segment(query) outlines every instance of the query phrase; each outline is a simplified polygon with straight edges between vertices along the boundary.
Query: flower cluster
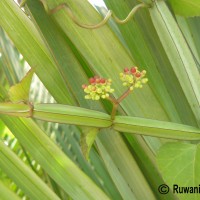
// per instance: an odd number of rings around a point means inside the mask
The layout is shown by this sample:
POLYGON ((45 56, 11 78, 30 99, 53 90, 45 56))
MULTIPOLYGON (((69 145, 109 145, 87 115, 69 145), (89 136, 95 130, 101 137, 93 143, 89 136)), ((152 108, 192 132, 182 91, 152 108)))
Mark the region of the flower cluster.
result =
POLYGON ((100 100, 98 99, 102 98, 104 99, 109 97, 109 93, 113 93, 115 91, 111 87, 112 80, 110 79, 106 79, 96 76, 95 76, 91 78, 90 77, 89 82, 91 84, 87 85, 82 85, 82 87, 87 95, 85 95, 85 99, 100 100))
POLYGON ((148 80, 149 79, 145 78, 144 77, 146 73, 146 71, 145 70, 141 71, 139 71, 137 67, 132 67, 131 69, 127 68, 125 68, 123 73, 120 73, 120 78, 122 81, 124 86, 126 86, 130 87, 130 90, 133 90, 135 88, 141 88, 143 87, 143 83, 144 85, 148 80))

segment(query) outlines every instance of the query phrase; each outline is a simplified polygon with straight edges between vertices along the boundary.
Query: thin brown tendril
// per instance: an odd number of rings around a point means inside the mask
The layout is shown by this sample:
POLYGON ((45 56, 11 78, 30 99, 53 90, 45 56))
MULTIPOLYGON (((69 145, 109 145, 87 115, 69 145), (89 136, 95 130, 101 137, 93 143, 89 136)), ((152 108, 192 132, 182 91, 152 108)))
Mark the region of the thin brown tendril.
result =
POLYGON ((46 2, 47 1, 41 0, 44 5, 45 9, 51 14, 53 14, 59 11, 59 10, 63 9, 65 10, 67 14, 74 23, 79 26, 83 28, 90 29, 96 29, 101 27, 106 24, 112 16, 115 21, 115 22, 119 24, 123 24, 127 23, 140 8, 148 7, 148 5, 143 3, 137 5, 133 8, 125 19, 120 19, 112 12, 114 11, 109 10, 106 15, 102 21, 96 24, 92 25, 82 24, 75 16, 69 6, 65 3, 63 3, 54 8, 50 10, 48 10, 46 2))

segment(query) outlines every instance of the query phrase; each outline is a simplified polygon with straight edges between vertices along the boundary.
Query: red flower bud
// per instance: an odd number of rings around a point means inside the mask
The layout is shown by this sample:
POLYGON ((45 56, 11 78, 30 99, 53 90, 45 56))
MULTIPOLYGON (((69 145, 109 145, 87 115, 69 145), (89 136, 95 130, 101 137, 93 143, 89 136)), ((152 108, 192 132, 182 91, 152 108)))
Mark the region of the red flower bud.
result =
POLYGON ((100 83, 102 83, 102 84, 106 82, 106 80, 102 78, 101 80, 100 78, 100 83))
POLYGON ((137 78, 141 77, 141 73, 139 72, 138 71, 135 75, 136 78, 137 76, 137 78))
POLYGON ((90 78, 89 81, 91 84, 94 83, 95 83, 95 78, 90 78))
POLYGON ((129 72, 129 69, 128 68, 124 68, 124 72, 127 73, 129 72))
POLYGON ((135 74, 137 70, 135 67, 132 67, 130 71, 131 71, 132 74, 135 74))

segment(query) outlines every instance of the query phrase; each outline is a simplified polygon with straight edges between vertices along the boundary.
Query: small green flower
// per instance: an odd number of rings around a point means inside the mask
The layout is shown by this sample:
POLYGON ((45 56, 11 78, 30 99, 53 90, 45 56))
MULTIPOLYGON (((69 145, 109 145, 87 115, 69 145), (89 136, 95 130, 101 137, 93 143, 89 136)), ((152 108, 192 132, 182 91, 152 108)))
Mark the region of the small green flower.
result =
POLYGON ((111 87, 112 80, 111 79, 107 79, 101 78, 97 76, 90 78, 89 81, 90 84, 88 85, 82 85, 82 87, 87 95, 85 95, 85 99, 98 100, 101 98, 104 99, 109 97, 109 94, 114 92, 114 88, 113 90, 111 87))
POLYGON ((130 88, 130 90, 133 90, 135 88, 142 88, 143 86, 143 84, 147 83, 148 79, 143 77, 146 75, 146 71, 145 70, 141 71, 139 71, 137 67, 132 67, 131 69, 125 68, 123 73, 118 74, 120 75, 120 79, 122 80, 123 84, 123 86, 126 86, 130 88))

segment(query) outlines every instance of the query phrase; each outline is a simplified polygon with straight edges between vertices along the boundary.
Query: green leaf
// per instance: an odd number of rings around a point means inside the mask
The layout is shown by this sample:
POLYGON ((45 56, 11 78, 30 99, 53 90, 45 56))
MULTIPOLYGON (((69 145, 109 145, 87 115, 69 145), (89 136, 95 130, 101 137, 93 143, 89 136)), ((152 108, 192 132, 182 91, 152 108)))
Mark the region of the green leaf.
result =
POLYGON ((200 1, 198 0, 169 0, 170 3, 173 9, 176 14, 181 15, 187 17, 200 16, 200 1))
MULTIPOLYGON (((194 27, 193 28, 190 24, 190 22, 195 22, 195 20, 196 18, 198 19, 199 17, 191 18, 186 19, 185 17, 179 16, 177 14, 176 19, 181 30, 186 40, 190 47, 194 57, 197 62, 199 63, 200 59, 200 54, 198 54, 199 43, 198 42, 199 38, 198 41, 195 37, 195 32, 199 30, 197 25, 194 27)), ((197 67, 199 67, 198 64, 197 67)), ((199 35, 198 32, 197 34, 199 35)))
MULTIPOLYGON (((199 35, 200 23, 200 17, 197 17, 193 18, 188 18, 187 21, 189 27, 190 33, 191 31, 192 38, 194 41, 194 43, 196 47, 199 57, 200 57, 200 39, 199 35)), ((200 68, 200 65, 197 66, 200 68)))
POLYGON ((6 75, 6 79, 7 79, 9 84, 12 85, 14 85, 18 80, 18 75, 19 75, 18 71, 14 71, 17 69, 22 69, 22 67, 19 62, 19 54, 16 50, 15 46, 11 43, 9 38, 8 38, 6 33, 4 32, 2 28, 0 28, 0 40, 1 52, 2 56, 0 60, 1 60, 0 62, 2 62, 2 66, 1 67, 6 75))
POLYGON ((35 199, 39 200, 42 199, 55 200, 59 200, 59 199, 41 179, 35 175, 35 173, 18 158, 1 140, 0 143, 0 165, 2 170, 9 175, 9 176, 31 199, 35 199))
POLYGON ((199 110, 200 102, 200 97, 199 84, 200 86, 199 72, 193 55, 181 31, 172 14, 166 5, 164 1, 156 1, 154 6, 150 9, 150 13, 152 21, 156 29, 161 42, 164 48, 178 80, 187 99, 189 104, 199 126, 200 124, 200 108, 199 110))
MULTIPOLYGON (((118 190, 119 190, 121 195, 123 199, 129 199, 136 200, 136 198, 135 194, 131 189, 124 176, 123 175, 125 174, 120 173, 120 169, 118 168, 117 168, 116 164, 113 160, 113 159, 109 154, 107 150, 97 138, 98 147, 100 150, 101 155, 102 153, 102 157, 104 161, 106 166, 107 166, 109 173, 114 181, 116 184, 117 182, 118 190)), ((135 172, 135 166, 132 166, 134 169, 135 172)), ((136 187, 133 188, 136 190, 136 187)), ((122 169, 125 170, 125 169, 126 168, 122 169)), ((140 181, 141 183, 141 180, 140 181)))
POLYGON ((31 21, 21 9, 17 5, 13 0, 2 0, 0 3, 0 15, 5 17, 0 17, 0 24, 4 30, 5 30, 20 52, 24 57, 27 61, 31 67, 35 69, 35 72, 52 95, 54 95, 55 100, 59 102, 71 104, 72 103, 68 88, 67 89, 66 83, 58 69, 49 51, 38 32, 31 21))
POLYGON ((126 145, 123 140, 123 139, 119 133, 115 131, 106 129, 100 131, 96 140, 99 152, 101 155, 108 170, 110 175, 115 183, 123 199, 134 199, 139 199, 137 200, 144 199, 156 199, 152 190, 146 183, 146 179, 138 164, 126 145))
POLYGON ((96 137, 99 130, 96 128, 82 128, 81 140, 80 143, 82 152, 84 156, 88 161, 89 158, 89 154, 92 146, 94 142, 96 137))
MULTIPOLYGON (((174 184, 178 185, 180 187, 199 187, 200 173, 200 145, 181 143, 167 143, 161 147, 157 155, 157 162, 164 179, 171 189, 174 190, 174 184)), ((186 200, 191 199, 195 200, 199 199, 199 195, 198 193, 190 194, 186 193, 184 194, 178 194, 178 197, 182 200, 186 200)))
POLYGON ((5 125, 0 118, 0 138, 4 133, 5 125))
POLYGON ((22 102, 20 101, 27 102, 29 99, 29 93, 31 82, 34 72, 34 71, 35 70, 31 69, 20 82, 13 86, 9 89, 9 97, 10 101, 15 102, 22 102))
POLYGON ((0 188, 1 200, 11 200, 9 199, 16 200, 21 200, 21 198, 17 196, 18 195, 13 192, 8 188, 0 181, 0 188))
MULTIPOLYGON (((45 43, 48 47, 52 54, 52 56, 66 82, 69 89, 75 98, 78 103, 81 107, 85 107, 92 103, 87 101, 89 100, 84 99, 85 94, 83 90, 81 89, 81 85, 88 82, 88 78, 85 73, 82 67, 83 63, 81 63, 76 57, 78 53, 77 50, 75 54, 73 51, 74 48, 72 43, 68 44, 69 39, 65 36, 55 23, 51 16, 49 18, 49 14, 45 12, 44 8, 40 1, 27 0, 26 4, 28 8, 29 13, 40 33, 45 43)), ((97 102, 93 102, 93 105, 98 105, 97 102)), ((54 96, 55 100, 57 98, 54 96)))
POLYGON ((150 5, 152 4, 152 0, 140 0, 140 1, 150 5))

